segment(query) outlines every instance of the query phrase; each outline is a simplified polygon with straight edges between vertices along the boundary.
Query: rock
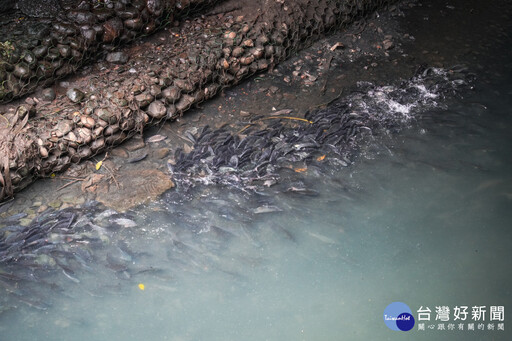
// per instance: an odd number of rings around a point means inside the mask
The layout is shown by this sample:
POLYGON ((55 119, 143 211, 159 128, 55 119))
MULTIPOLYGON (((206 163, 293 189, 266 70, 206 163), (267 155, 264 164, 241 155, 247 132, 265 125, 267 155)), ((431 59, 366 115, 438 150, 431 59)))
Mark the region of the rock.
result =
POLYGON ((68 120, 63 120, 58 122, 54 129, 55 134, 57 137, 61 137, 65 135, 70 132, 73 126, 72 121, 68 120))
POLYGON ((164 103, 159 100, 156 100, 150 104, 147 110, 148 115, 154 118, 159 119, 164 117, 166 113, 166 108, 164 104, 164 103))
POLYGON ((128 29, 137 30, 137 31, 141 29, 143 25, 143 21, 139 18, 135 18, 133 19, 128 19, 124 21, 124 24, 128 29))
POLYGON ((41 95, 42 99, 46 101, 52 101, 56 98, 56 94, 53 88, 47 88, 42 90, 41 95))
POLYGON ((105 140, 104 138, 101 138, 94 140, 91 145, 91 149, 95 152, 98 150, 102 149, 105 145, 105 140))
POLYGON ((41 146, 40 148, 39 146, 39 151, 42 158, 47 158, 49 154, 48 153, 47 149, 45 147, 41 146))
POLYGON ((48 204, 51 207, 55 209, 58 209, 62 204, 63 203, 59 200, 55 200, 48 204))
POLYGON ((93 128, 95 124, 95 120, 91 117, 86 115, 81 115, 80 120, 82 125, 87 128, 91 129, 93 128))
POLYGON ((130 152, 138 150, 145 147, 145 143, 143 138, 139 135, 138 135, 136 136, 135 136, 128 141, 123 144, 123 147, 130 152))
POLYGON ((71 49, 68 45, 58 44, 57 43, 57 48, 60 54, 63 58, 68 58, 71 54, 71 49))
POLYGON ((21 79, 27 79, 30 75, 30 71, 29 66, 24 63, 20 63, 15 65, 13 73, 15 76, 21 79))
POLYGON ((35 57, 40 58, 47 54, 48 48, 48 47, 44 45, 42 45, 35 47, 32 51, 35 57))
POLYGON ((108 123, 109 124, 115 124, 117 121, 117 117, 109 110, 105 108, 97 108, 94 112, 97 117, 101 120, 108 123))
POLYGON ((136 96, 135 95, 135 100, 141 109, 142 108, 143 108, 150 104, 153 100, 154 98, 151 94, 147 93, 142 93, 136 96))
POLYGON ((393 48, 394 46, 394 44, 392 40, 388 39, 387 39, 383 41, 383 46, 385 50, 389 50, 393 48))
POLYGON ((253 47, 254 45, 254 43, 252 39, 247 39, 243 41, 242 45, 246 47, 253 47))
POLYGON ((252 55, 248 55, 250 56, 240 58, 240 64, 243 65, 247 65, 251 64, 254 60, 254 56, 252 55))
POLYGON ((82 35, 85 39, 86 41, 91 42, 95 41, 96 37, 96 33, 97 34, 95 30, 90 28, 81 28, 80 31, 82 35))
POLYGON ((66 93, 67 96, 72 102, 77 103, 81 102, 84 99, 85 95, 83 92, 78 89, 74 88, 70 88, 66 93))
POLYGON ((180 100, 176 103, 176 110, 182 112, 188 109, 194 102, 194 97, 187 95, 183 95, 180 100))
POLYGON ((78 196, 71 194, 67 194, 60 197, 60 200, 64 203, 70 204, 73 206, 81 205, 82 204, 85 202, 85 198, 82 196, 78 196))
POLYGON ((123 28, 123 23, 120 18, 112 18, 104 23, 103 26, 103 41, 106 42, 112 42, 122 34, 123 28))
POLYGON ((244 49, 241 47, 235 47, 232 52, 233 53, 231 53, 233 57, 237 58, 241 56, 244 52, 244 49))
POLYGON ((194 86, 193 85, 189 80, 179 79, 175 79, 174 81, 174 85, 186 92, 190 92, 194 90, 194 86))
POLYGON ((124 64, 128 61, 129 57, 128 55, 121 51, 116 51, 118 52, 112 52, 107 54, 106 59, 109 62, 115 64, 124 64))
POLYGON ((153 151, 153 157, 157 159, 162 159, 168 156, 170 151, 170 149, 168 148, 160 148, 153 151))
POLYGON ((128 158, 129 155, 125 148, 119 147, 118 147, 113 149, 110 152, 111 155, 117 157, 124 158, 128 158))
POLYGON ((229 31, 224 34, 224 38, 229 39, 234 39, 236 37, 236 33, 232 31, 229 31))
POLYGON ((119 173, 116 178, 120 185, 118 189, 116 186, 109 186, 108 180, 104 180, 98 183, 98 193, 96 200, 113 209, 119 212, 125 211, 136 206, 155 199, 164 192, 174 186, 168 175, 160 171, 152 169, 144 170, 128 170, 119 173))

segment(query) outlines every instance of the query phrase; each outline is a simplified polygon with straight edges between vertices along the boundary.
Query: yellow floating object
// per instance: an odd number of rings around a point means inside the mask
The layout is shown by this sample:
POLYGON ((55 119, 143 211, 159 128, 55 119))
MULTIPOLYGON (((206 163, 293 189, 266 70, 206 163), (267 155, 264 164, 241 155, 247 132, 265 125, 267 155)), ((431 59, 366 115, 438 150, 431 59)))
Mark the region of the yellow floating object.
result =
POLYGON ((99 170, 101 168, 102 164, 103 161, 99 161, 96 165, 96 170, 99 170))
POLYGON ((317 159, 317 161, 323 161, 325 159, 326 155, 321 155, 323 156, 319 156, 317 159))
POLYGON ((55 173, 51 173, 50 176, 50 178, 55 178, 56 177, 55 173))
POLYGON ((297 168, 293 170, 298 173, 304 172, 308 169, 306 168, 297 168))
POLYGON ((138 288, 142 291, 146 290, 145 289, 145 285, 141 283, 139 285, 138 283, 138 288))

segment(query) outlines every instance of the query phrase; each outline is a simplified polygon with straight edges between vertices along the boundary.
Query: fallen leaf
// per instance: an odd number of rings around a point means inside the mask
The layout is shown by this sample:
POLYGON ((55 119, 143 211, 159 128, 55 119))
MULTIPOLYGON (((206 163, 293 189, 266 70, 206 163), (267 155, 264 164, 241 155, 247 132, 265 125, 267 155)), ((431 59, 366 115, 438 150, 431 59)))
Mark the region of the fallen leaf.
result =
POLYGON ((97 171, 98 170, 101 168, 102 164, 103 161, 99 161, 96 165, 95 167, 97 171))
POLYGON ((297 168, 293 170, 298 173, 304 172, 308 169, 306 168, 297 168))
POLYGON ((166 139, 168 137, 161 135, 154 135, 147 139, 147 142, 152 143, 159 142, 166 139))
POLYGON ((326 155, 322 155, 322 156, 317 157, 317 161, 323 161, 325 159, 326 155))

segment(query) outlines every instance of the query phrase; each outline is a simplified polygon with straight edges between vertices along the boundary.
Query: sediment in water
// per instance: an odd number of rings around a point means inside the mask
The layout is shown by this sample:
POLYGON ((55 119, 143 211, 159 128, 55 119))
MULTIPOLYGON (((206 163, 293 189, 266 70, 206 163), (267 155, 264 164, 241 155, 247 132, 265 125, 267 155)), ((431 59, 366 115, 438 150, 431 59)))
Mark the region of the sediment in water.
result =
MULTIPOLYGON (((15 107, 3 114, 0 122, 0 200, 13 196, 14 192, 23 188, 35 179, 66 169, 72 163, 91 157, 112 147, 143 131, 144 127, 178 117, 192 106, 214 96, 223 88, 234 85, 257 72, 266 70, 328 32, 348 24, 392 0, 340 1, 319 0, 283 1, 262 0, 255 2, 224 2, 216 8, 210 9, 202 16, 185 22, 179 31, 173 31, 170 43, 159 46, 140 46, 136 56, 127 64, 106 70, 85 88, 68 90, 67 96, 62 96, 52 103, 32 100, 15 107)), ((163 6, 162 12, 170 5, 155 1, 163 6)), ((147 9, 153 1, 145 1, 147 9)), ((18 76, 24 72, 18 67, 18 76)))

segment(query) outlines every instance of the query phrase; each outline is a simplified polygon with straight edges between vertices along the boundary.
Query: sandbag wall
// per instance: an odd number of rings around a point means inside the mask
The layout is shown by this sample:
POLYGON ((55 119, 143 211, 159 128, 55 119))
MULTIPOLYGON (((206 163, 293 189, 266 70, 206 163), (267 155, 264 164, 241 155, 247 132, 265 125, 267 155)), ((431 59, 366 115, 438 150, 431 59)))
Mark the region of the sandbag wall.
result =
MULTIPOLYGON (((286 58, 295 51, 314 42, 318 37, 356 20, 391 1, 385 0, 347 0, 343 1, 323 0, 261 0, 224 2, 207 12, 212 15, 185 22, 170 49, 141 50, 140 60, 146 58, 143 63, 134 61, 116 72, 98 75, 93 89, 69 89, 68 96, 58 99, 58 110, 43 103, 19 105, 14 112, 4 113, 0 119, 0 200, 10 197, 36 178, 66 169, 70 164, 90 157, 121 143, 135 134, 141 133, 145 126, 157 124, 163 120, 176 118, 192 106, 213 96, 225 87, 231 86, 258 72, 266 70, 286 58)), ((110 49, 110 38, 104 39, 105 35, 113 34, 120 41, 124 39, 119 31, 111 30, 107 20, 101 25, 103 32, 93 34, 97 48, 110 49)), ((160 17, 175 10, 173 1, 168 3, 146 0, 142 8, 148 11, 150 4, 159 4, 160 17)), ((137 0, 121 1, 128 8, 136 8, 137 0)), ((15 67, 7 77, 18 77, 13 72, 20 74, 20 66, 15 67)), ((53 52, 62 56, 68 53, 56 46, 53 52)), ((69 37, 85 37, 83 32, 74 31, 69 37)), ((71 55, 81 51, 72 47, 68 61, 72 61, 71 55)), ((120 25, 135 18, 126 15, 120 25)), ((28 55, 23 55, 25 64, 28 55)), ((65 72, 75 70, 74 66, 65 72)))

